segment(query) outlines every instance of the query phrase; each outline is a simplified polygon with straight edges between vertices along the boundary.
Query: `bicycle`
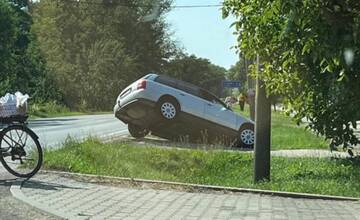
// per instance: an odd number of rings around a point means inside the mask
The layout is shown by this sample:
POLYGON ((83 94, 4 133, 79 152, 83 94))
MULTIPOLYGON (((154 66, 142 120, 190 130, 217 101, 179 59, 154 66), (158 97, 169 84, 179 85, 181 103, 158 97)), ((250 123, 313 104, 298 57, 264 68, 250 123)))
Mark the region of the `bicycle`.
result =
POLYGON ((0 161, 4 167, 7 171, 15 176, 25 178, 29 178, 35 175, 40 169, 42 165, 43 157, 43 153, 42 148, 38 140, 38 136, 27 126, 27 122, 28 116, 22 116, 13 116, 5 118, 0 118, 0 124, 4 126, 4 128, 0 128, 0 161))

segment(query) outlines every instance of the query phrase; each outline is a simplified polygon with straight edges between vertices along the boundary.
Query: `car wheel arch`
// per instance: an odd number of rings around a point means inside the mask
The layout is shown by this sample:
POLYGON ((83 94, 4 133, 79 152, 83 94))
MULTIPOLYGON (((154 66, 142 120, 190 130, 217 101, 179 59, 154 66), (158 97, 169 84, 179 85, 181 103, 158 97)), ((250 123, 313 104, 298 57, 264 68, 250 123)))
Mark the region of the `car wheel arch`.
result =
POLYGON ((157 104, 158 104, 165 100, 170 100, 174 101, 177 106, 175 107, 177 107, 179 111, 181 111, 181 107, 180 103, 177 98, 171 95, 166 95, 168 94, 164 95, 163 95, 158 99, 157 104))

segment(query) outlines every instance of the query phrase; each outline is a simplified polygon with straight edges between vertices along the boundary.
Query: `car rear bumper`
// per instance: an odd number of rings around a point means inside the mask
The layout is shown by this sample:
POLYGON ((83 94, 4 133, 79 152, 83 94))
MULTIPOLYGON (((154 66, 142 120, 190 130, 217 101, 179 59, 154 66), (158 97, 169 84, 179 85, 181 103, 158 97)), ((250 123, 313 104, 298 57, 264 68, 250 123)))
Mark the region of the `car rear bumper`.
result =
POLYGON ((114 110, 115 117, 117 118, 125 123, 131 123, 136 124, 140 126, 147 127, 151 122, 154 117, 153 117, 155 112, 154 109, 156 105, 156 103, 147 99, 139 98, 127 103, 124 105, 120 106, 117 104, 115 105, 114 110))

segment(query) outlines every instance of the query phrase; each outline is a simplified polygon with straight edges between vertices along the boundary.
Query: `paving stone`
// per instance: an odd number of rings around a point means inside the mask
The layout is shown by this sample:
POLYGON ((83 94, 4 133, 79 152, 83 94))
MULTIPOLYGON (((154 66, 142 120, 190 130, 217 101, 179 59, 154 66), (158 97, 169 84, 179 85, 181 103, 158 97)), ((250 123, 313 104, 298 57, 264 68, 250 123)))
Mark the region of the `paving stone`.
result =
POLYGON ((44 207, 55 210, 59 213, 65 213, 73 219, 141 219, 145 220, 156 219, 180 219, 244 219, 248 220, 277 219, 281 220, 286 219, 335 219, 360 220, 360 202, 338 201, 288 198, 264 195, 242 193, 228 194, 194 193, 163 190, 125 188, 81 182, 51 174, 37 175, 31 182, 25 182, 20 192, 30 200, 44 207))

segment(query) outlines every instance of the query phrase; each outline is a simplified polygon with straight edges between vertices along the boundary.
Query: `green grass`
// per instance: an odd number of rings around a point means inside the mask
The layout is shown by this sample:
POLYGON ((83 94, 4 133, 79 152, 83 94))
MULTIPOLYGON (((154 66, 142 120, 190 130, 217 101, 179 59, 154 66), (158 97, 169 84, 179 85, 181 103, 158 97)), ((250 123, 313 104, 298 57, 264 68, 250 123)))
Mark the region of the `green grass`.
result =
MULTIPOLYGON (((329 149, 329 142, 325 141, 323 137, 319 137, 309 130, 306 130, 304 125, 297 126, 295 122, 291 118, 287 116, 283 113, 279 111, 272 111, 272 128, 271 132, 272 150, 289 149, 329 149)), ((238 105, 235 105, 233 109, 236 112, 248 118, 249 118, 249 109, 246 107, 245 111, 241 112, 238 105)))
POLYGON ((184 150, 152 147, 147 145, 137 145, 133 143, 123 143, 103 144, 92 138, 82 143, 74 141, 67 141, 63 148, 53 151, 46 151, 45 157, 44 168, 65 171, 92 174, 172 181, 201 184, 266 189, 273 190, 297 192, 323 194, 345 196, 360 197, 360 160, 323 159, 305 158, 291 158, 273 157, 271 164, 271 182, 266 182, 259 184, 253 184, 253 158, 252 154, 240 152, 208 151, 196 150, 184 150))
POLYGON ((74 116, 81 115, 98 114, 102 114, 111 113, 109 112, 87 112, 73 111, 71 110, 67 107, 63 105, 59 104, 55 102, 47 102, 49 103, 35 104, 31 104, 29 108, 29 112, 28 112, 31 118, 46 118, 53 117, 74 116))

